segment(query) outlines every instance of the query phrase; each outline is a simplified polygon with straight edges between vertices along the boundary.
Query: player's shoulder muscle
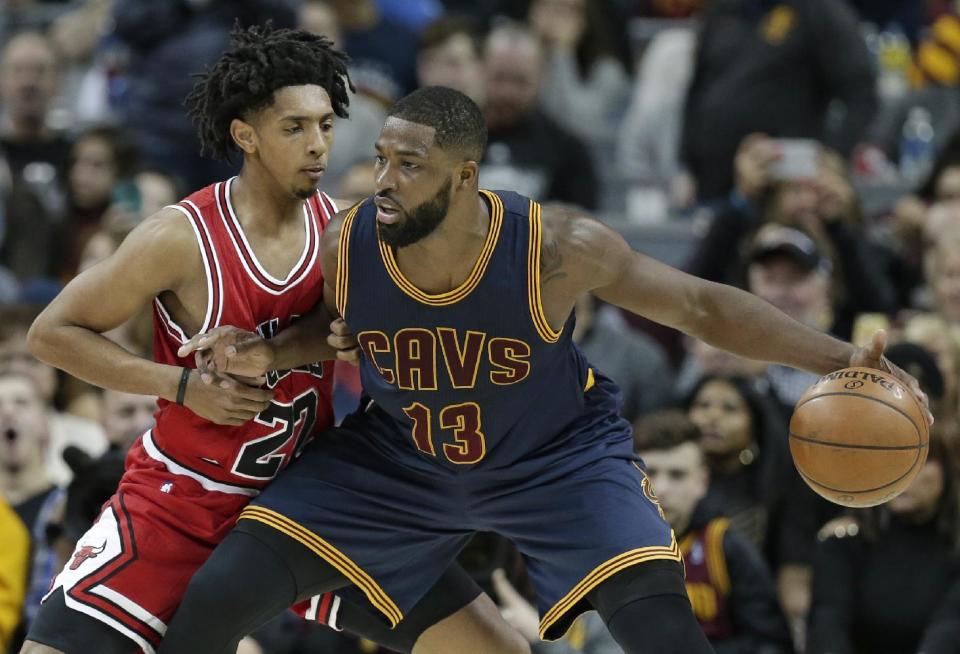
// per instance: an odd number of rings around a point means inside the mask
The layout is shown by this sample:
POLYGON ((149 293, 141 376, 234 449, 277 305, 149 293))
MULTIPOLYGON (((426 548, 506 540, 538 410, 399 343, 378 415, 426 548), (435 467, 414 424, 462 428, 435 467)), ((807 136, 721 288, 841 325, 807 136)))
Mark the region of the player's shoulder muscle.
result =
POLYGON ((194 274, 196 266, 201 265, 201 255, 193 229, 188 220, 180 211, 167 207, 143 220, 124 240, 114 254, 105 262, 116 279, 128 271, 140 277, 150 276, 163 290, 194 274))
POLYGON ((558 203, 543 204, 541 215, 543 232, 541 251, 541 273, 544 279, 553 271, 562 271, 574 285, 581 286, 583 291, 607 284, 617 275, 630 251, 630 247, 619 234, 577 207, 558 203))

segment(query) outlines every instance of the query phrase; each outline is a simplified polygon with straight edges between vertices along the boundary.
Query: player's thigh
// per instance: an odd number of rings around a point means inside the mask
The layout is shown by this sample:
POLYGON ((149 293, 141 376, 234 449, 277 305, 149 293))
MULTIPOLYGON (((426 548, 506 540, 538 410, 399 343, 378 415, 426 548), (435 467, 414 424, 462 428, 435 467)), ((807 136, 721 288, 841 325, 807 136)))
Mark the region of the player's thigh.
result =
POLYGON ((458 643, 456 651, 462 654, 528 654, 530 650, 529 643, 503 619, 498 608, 488 595, 482 594, 469 604, 424 631, 417 641, 412 654, 445 654, 449 652, 451 643, 458 643))

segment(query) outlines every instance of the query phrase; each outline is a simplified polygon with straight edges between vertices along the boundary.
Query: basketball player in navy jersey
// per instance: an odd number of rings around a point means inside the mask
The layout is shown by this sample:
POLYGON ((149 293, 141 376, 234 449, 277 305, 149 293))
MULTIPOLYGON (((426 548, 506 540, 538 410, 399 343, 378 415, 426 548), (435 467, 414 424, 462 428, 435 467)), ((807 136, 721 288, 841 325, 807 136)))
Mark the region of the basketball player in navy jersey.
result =
MULTIPOLYGON (((124 654, 155 653, 191 576, 232 526, 240 512, 317 433, 333 424, 331 364, 336 351, 320 339, 297 340, 299 329, 315 334, 327 333, 331 318, 321 308, 324 283, 318 263, 321 233, 334 212, 331 199, 317 189, 331 143, 335 114, 345 118, 348 100, 346 58, 322 38, 298 31, 251 28, 234 32, 231 47, 200 80, 189 100, 205 148, 217 157, 240 153, 244 164, 238 177, 204 188, 142 222, 110 258, 74 279, 38 318, 29 335, 31 349, 41 359, 101 387, 159 397, 156 424, 132 446, 119 487, 55 581, 31 628, 22 654, 124 654), (235 324, 284 345, 289 361, 279 356, 252 387, 224 377, 209 385, 202 382, 191 357, 178 353, 188 336, 220 324, 235 324), (101 335, 126 321, 145 305, 154 307, 154 357, 150 361, 131 354, 101 335)), ((529 651, 464 571, 453 568, 399 629, 391 631, 346 604, 339 608, 340 625, 397 649, 429 652, 450 643, 463 652, 529 651)), ((329 618, 339 600, 326 597, 304 607, 309 619, 329 618)), ((313 597, 309 583, 289 598, 291 603, 313 597)), ((206 654, 236 652, 235 640, 206 654)))
MULTIPOLYGON (((192 580, 160 653, 211 653, 284 608, 304 580, 330 590, 352 583, 391 625, 399 623, 476 531, 493 531, 510 538, 524 555, 540 606, 540 638, 558 639, 581 611, 595 607, 627 654, 696 654, 712 651, 689 607, 677 541, 663 517, 640 461, 633 454, 630 427, 619 415, 620 395, 612 382, 586 360, 571 341, 574 302, 583 291, 741 355, 824 373, 851 365, 872 366, 900 378, 925 402, 914 379, 883 359, 884 334, 862 349, 806 327, 747 292, 694 278, 631 250, 621 236, 575 209, 542 206, 513 192, 479 190, 478 175, 486 134, 481 112, 468 97, 447 88, 425 87, 392 107, 376 146, 376 195, 339 214, 322 237, 326 305, 345 319, 359 341, 365 399, 358 411, 317 441, 242 513, 237 525, 192 580)), ((191 341, 185 349, 212 348, 213 368, 253 375, 285 350, 239 330, 226 327, 191 341)))

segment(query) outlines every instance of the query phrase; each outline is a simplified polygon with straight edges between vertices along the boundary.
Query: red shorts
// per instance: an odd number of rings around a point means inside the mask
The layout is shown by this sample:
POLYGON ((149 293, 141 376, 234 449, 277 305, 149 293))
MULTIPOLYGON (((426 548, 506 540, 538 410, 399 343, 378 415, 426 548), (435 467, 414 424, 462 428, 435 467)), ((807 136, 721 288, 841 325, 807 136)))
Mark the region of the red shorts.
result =
MULTIPOLYGON (((191 578, 233 526, 239 513, 257 491, 225 492, 225 487, 215 492, 209 488, 212 482, 183 474, 173 474, 164 463, 149 457, 138 441, 127 458, 127 469, 116 493, 104 506, 98 519, 79 541, 71 557, 52 583, 50 591, 62 587, 66 606, 105 623, 133 640, 147 654, 154 654, 191 578)), ((339 600, 331 596, 314 598, 297 605, 296 611, 310 620, 333 625, 339 600)))

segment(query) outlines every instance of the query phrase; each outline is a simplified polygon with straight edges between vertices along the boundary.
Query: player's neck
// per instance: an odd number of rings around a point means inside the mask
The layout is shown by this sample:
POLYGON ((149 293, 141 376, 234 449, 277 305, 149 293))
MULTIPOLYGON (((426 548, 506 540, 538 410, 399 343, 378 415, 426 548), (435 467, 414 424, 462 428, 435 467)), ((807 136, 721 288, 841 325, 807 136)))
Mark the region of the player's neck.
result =
POLYGON ((261 174, 245 167, 230 188, 230 201, 244 228, 252 228, 261 233, 274 233, 293 222, 299 224, 303 218, 303 200, 277 188, 275 184, 267 183, 261 174))
POLYGON ((0 490, 8 502, 14 506, 28 500, 51 486, 47 473, 42 463, 12 469, 5 466, 0 466, 0 490))
POLYGON ((486 204, 477 193, 466 198, 459 204, 451 203, 445 218, 433 233, 414 244, 400 250, 398 257, 403 269, 405 263, 416 265, 417 268, 431 268, 437 270, 449 270, 464 266, 464 261, 469 261, 471 269, 478 256, 490 228, 490 215, 486 204))

